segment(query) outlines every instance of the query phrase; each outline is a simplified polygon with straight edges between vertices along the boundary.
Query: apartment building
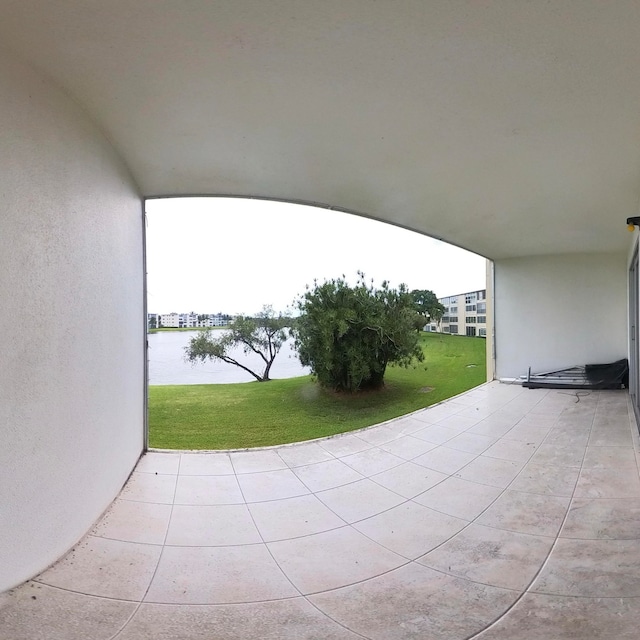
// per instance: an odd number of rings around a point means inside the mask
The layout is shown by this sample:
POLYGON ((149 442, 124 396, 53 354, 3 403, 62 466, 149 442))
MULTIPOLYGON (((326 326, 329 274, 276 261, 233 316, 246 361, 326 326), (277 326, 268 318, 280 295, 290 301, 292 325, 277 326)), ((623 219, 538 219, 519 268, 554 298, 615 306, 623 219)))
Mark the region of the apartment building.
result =
POLYGON ((222 314, 199 314, 194 312, 186 313, 173 313, 164 314, 148 314, 149 326, 151 328, 150 319, 153 315, 156 319, 156 326, 168 328, 186 328, 209 327, 224 326, 229 323, 230 317, 222 314))
POLYGON ((425 328, 427 331, 447 333, 457 335, 487 337, 487 308, 486 289, 439 298, 439 302, 446 308, 440 323, 431 323, 425 328))

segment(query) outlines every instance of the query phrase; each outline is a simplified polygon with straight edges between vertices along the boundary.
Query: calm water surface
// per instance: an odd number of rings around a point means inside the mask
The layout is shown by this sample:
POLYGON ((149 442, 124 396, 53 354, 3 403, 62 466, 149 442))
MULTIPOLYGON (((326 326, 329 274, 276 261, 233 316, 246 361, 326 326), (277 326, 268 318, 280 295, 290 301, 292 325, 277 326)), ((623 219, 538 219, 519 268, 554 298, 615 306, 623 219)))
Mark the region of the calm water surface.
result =
MULTIPOLYGON (((184 350, 190 339, 199 332, 162 332, 148 335, 149 385, 186 384, 200 384, 248 382, 256 379, 238 367, 218 361, 207 361, 203 364, 192 365, 184 360, 184 350)), ((309 369, 301 365, 293 348, 293 341, 291 340, 284 344, 273 365, 270 374, 271 378, 289 378, 309 374, 309 369)), ((260 373, 263 369, 263 361, 255 354, 244 354, 240 347, 231 353, 232 357, 260 373)), ((223 331, 216 331, 214 335, 223 335, 223 331)))

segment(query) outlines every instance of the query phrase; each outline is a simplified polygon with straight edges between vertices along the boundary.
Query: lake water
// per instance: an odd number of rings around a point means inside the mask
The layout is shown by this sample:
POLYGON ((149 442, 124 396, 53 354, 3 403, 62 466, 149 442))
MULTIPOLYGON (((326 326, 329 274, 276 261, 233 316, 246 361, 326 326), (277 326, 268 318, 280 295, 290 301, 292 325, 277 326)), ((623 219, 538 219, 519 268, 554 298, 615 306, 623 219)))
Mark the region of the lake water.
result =
MULTIPOLYGON (((256 380, 252 376, 238 367, 219 361, 209 361, 192 365, 184 360, 184 349, 192 338, 199 333, 178 331, 148 334, 149 385, 186 384, 205 384, 247 382, 256 380)), ((282 348, 274 361, 270 374, 271 378, 288 378, 306 375, 310 373, 309 369, 301 365, 293 348, 293 341, 289 340, 282 348)), ((244 354, 241 348, 237 348, 229 354, 260 374, 264 367, 263 361, 255 354, 244 354)), ((223 331, 216 331, 213 335, 221 335, 223 331)))

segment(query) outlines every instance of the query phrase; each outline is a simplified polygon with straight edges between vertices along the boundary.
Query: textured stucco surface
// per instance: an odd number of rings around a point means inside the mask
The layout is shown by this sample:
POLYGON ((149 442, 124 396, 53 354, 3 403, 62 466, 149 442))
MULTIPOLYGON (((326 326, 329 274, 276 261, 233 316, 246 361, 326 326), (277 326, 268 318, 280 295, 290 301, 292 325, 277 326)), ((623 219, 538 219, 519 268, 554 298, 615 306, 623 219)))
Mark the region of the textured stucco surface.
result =
POLYGON ((117 494, 143 447, 143 280, 141 203, 131 179, 101 133, 69 98, 25 66, 4 57, 0 62, 0 193, 2 199, 0 245, 0 336, 2 359, 0 370, 0 469, 3 477, 0 483, 0 590, 16 584, 49 565, 81 537, 117 494))
POLYGON ((526 373, 530 365, 534 373, 590 363, 610 362, 627 356, 626 279, 626 254, 594 254, 530 257, 495 262, 495 317, 497 378, 512 378, 526 373))
POLYGON ((640 3, 635 0, 556 0, 552 2, 397 0, 230 0, 177 2, 173 0, 19 0, 2 0, 1 43, 44 71, 74 96, 101 124, 131 170, 144 196, 228 194, 314 202, 393 222, 452 242, 492 259, 541 254, 625 250, 627 241, 624 219, 635 212, 640 194, 640 130, 637 106, 640 102, 640 3))

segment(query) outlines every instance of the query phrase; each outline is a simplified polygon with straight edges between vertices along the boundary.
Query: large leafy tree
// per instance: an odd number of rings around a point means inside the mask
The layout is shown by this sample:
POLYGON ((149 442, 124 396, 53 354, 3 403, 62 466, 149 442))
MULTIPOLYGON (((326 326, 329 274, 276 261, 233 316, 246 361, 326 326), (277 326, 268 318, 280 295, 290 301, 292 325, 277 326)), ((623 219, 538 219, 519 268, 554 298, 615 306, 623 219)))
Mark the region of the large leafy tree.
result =
POLYGON ((429 290, 412 290, 410 294, 414 302, 415 308, 424 318, 426 322, 432 321, 439 324, 445 312, 445 307, 439 302, 437 297, 433 291, 429 290))
POLYGON ((273 363, 282 346, 288 337, 288 329, 289 319, 281 314, 276 314, 270 306, 265 306, 261 312, 255 317, 238 316, 229 325, 228 330, 221 334, 211 329, 200 332, 197 336, 191 339, 185 350, 185 360, 195 363, 199 361, 203 362, 209 359, 222 361, 236 366, 248 372, 258 381, 262 382, 270 380, 269 374, 273 363), (261 371, 255 371, 231 355, 231 349, 241 346, 245 354, 252 352, 258 355, 265 365, 261 371))
POLYGON ((320 384, 335 390, 352 392, 364 389, 381 388, 387 364, 393 363, 406 366, 414 360, 422 360, 424 356, 415 330, 416 312, 413 299, 404 285, 393 290, 385 280, 379 288, 365 282, 364 274, 359 273, 356 285, 352 287, 342 278, 326 281, 322 284, 315 283, 298 301, 299 316, 295 328, 295 342, 302 365, 309 366, 320 384))

